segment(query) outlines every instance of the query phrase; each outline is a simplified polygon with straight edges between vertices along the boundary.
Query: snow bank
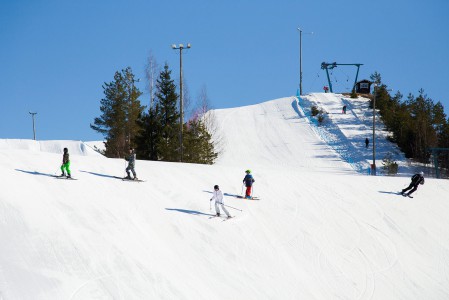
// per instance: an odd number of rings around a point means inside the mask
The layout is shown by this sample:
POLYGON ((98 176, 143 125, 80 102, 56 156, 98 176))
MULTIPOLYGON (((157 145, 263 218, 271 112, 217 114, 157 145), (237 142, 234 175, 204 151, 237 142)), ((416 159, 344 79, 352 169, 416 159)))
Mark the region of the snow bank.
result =
POLYGON ((99 147, 99 149, 104 149, 104 144, 102 147, 102 142, 89 142, 85 143, 81 141, 69 141, 65 140, 55 141, 38 141, 22 139, 0 139, 0 150, 26 150, 34 152, 38 152, 57 153, 62 154, 64 148, 68 148, 70 155, 92 156, 96 156, 100 155, 96 150, 95 152, 94 146, 99 147))

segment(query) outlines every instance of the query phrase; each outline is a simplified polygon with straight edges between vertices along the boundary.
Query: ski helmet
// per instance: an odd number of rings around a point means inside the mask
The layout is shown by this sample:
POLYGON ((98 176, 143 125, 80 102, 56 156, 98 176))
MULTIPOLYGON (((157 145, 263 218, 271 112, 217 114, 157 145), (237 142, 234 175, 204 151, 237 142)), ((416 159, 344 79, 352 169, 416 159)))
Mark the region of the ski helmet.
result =
POLYGON ((68 149, 66 148, 63 149, 64 152, 68 152, 68 149))
POLYGON ((249 169, 244 172, 246 173, 251 173, 251 169, 250 171, 249 169))
POLYGON ((216 184, 214 187, 214 190, 218 190, 219 188, 218 184, 217 186, 216 184))

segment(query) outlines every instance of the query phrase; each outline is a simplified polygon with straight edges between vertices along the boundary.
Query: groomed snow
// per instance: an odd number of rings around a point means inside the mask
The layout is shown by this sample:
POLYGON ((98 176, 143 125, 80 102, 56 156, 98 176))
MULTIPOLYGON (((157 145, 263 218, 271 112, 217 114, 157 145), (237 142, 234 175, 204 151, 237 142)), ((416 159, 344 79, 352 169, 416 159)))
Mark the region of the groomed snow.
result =
MULTIPOLYGON (((0 291, 0 299, 283 299, 449 299, 449 181, 428 178, 411 199, 394 194, 409 183, 409 176, 394 177, 362 175, 326 142, 321 139, 294 97, 288 97, 251 106, 215 111, 219 133, 225 147, 218 163, 212 166, 161 162, 137 161, 136 168, 139 177, 147 182, 123 182, 113 176, 124 176, 125 160, 105 158, 80 142, 66 141, 46 141, 0 140, 0 291), (220 185, 234 218, 224 222, 218 218, 210 219, 210 199, 214 183, 220 185), (255 178, 254 195, 259 196, 261 201, 241 200, 230 195, 241 194, 244 171, 250 168, 255 178), (68 147, 71 154, 71 169, 76 181, 56 179, 51 176, 59 173, 63 147, 68 147)), ((342 130, 349 141, 358 133, 342 130)), ((314 94, 320 101, 330 104, 321 94, 314 94)))

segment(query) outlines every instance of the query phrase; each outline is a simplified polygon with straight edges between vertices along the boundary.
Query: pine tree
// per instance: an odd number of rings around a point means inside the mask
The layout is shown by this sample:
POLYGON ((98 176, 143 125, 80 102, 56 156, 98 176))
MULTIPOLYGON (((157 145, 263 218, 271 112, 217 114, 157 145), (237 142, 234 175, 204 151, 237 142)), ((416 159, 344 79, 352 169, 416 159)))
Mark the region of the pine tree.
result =
POLYGON ((208 164, 212 164, 218 155, 214 150, 214 145, 212 141, 212 135, 208 132, 204 123, 200 118, 196 117, 189 121, 185 128, 184 143, 185 148, 184 152, 183 161, 190 163, 208 164))
POLYGON ((167 63, 166 63, 162 72, 161 72, 156 84, 156 98, 159 105, 159 116, 161 127, 161 136, 157 145, 159 152, 159 159, 165 161, 180 161, 179 133, 180 135, 179 121, 180 115, 177 109, 178 96, 176 92, 176 87, 173 80, 171 78, 171 72, 167 63))
POLYGON ((147 113, 142 115, 138 122, 142 129, 136 138, 137 152, 138 157, 144 160, 159 160, 159 155, 158 144, 161 137, 161 125, 159 111, 159 104, 157 104, 152 106, 147 113))
POLYGON ((414 141, 412 149, 413 151, 413 157, 419 161, 425 163, 429 163, 430 154, 427 148, 437 146, 437 136, 432 119, 431 119, 433 108, 433 101, 427 97, 422 89, 419 92, 419 96, 415 98, 411 98, 409 103, 411 116, 412 116, 414 132, 414 141))
POLYGON ((130 67, 120 72, 116 71, 113 82, 103 84, 105 98, 100 100, 101 105, 100 108, 102 115, 94 119, 94 125, 89 125, 92 129, 103 134, 106 140, 105 145, 106 146, 105 155, 109 157, 122 157, 127 153, 127 149, 131 146, 140 128, 136 121, 137 121, 144 108, 140 103, 138 98, 142 93, 135 86, 134 75, 130 67))

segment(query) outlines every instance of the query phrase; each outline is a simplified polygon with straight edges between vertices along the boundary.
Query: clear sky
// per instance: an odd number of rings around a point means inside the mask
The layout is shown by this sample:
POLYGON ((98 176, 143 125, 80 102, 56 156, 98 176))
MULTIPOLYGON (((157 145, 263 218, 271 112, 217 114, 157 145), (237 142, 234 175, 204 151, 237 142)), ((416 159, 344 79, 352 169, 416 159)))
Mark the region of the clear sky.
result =
MULTIPOLYGON (((375 71, 380 73, 384 82, 395 92, 399 90, 405 96, 410 93, 417 95, 420 88, 435 101, 441 101, 449 115, 449 98, 445 89, 448 82, 449 61, 447 57, 449 50, 449 2, 445 0, 381 0, 373 2, 364 2, 353 0, 281 1, 204 1, 84 0, 73 1, 59 0, 0 0, 0 138, 33 138, 31 111, 36 112, 36 127, 37 139, 99 140, 103 137, 88 127, 100 113, 100 101, 103 97, 103 83, 112 81, 115 72, 130 66, 141 81, 137 85, 144 94, 141 99, 143 104, 150 103, 143 71, 150 51, 160 65, 168 62, 175 80, 179 78, 179 52, 171 49, 173 43, 192 43, 192 48, 182 53, 185 81, 193 103, 204 86, 207 90, 212 108, 226 108, 252 104, 296 94, 299 83, 299 27, 303 28, 302 45, 303 93, 320 92, 327 81, 324 71, 320 69, 321 62, 362 63, 359 79, 368 78, 375 71)), ((348 92, 353 84, 356 68, 351 66, 338 66, 332 73, 334 92, 348 92)))

